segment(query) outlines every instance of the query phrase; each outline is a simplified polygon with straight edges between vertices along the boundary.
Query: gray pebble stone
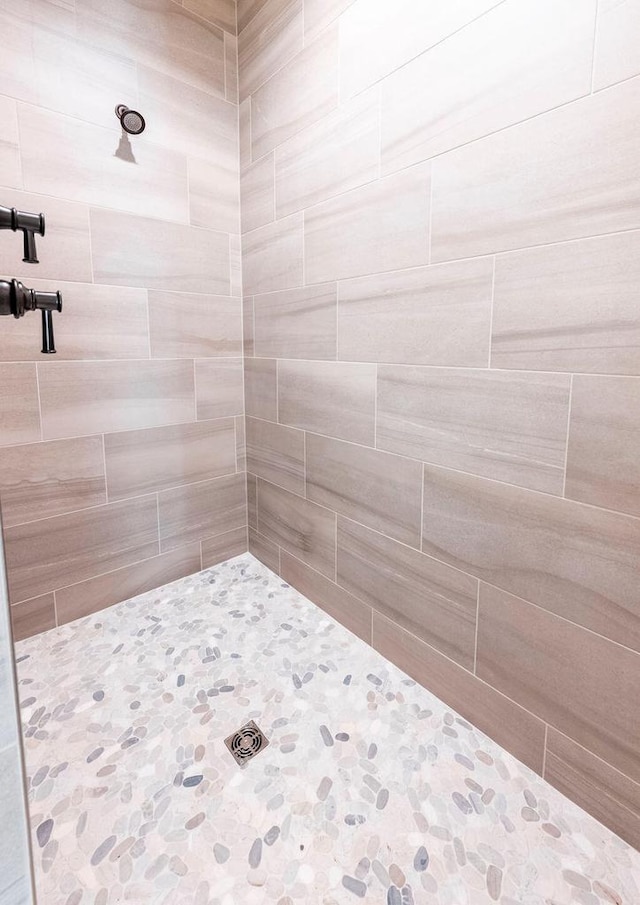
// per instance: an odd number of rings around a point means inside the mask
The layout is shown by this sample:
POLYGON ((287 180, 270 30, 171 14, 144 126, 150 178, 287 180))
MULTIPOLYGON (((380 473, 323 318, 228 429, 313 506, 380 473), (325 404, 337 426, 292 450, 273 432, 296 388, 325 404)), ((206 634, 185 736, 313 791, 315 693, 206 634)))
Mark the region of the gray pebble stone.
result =
POLYGON ((266 845, 271 846, 276 842, 280 834, 280 827, 274 824, 267 832, 264 837, 264 841, 266 845))
POLYGON ((183 782, 183 786, 188 788, 197 786, 201 783, 203 779, 203 775, 199 774, 199 775, 190 776, 185 778, 183 782))
POLYGON ((251 847, 248 858, 250 867, 255 869, 259 866, 262 856, 262 838, 256 838, 251 847))
POLYGON ((114 846, 117 840, 117 836, 113 835, 106 838, 95 850, 91 858, 91 865, 96 866, 106 857, 114 846))
POLYGON ((377 810, 383 810, 386 806, 388 802, 389 798, 389 793, 388 789, 381 789, 377 796, 376 805, 377 810))
POLYGON ((331 747, 335 744, 333 738, 326 725, 320 725, 320 732, 323 739, 324 743, 327 747, 331 747))
POLYGON ((473 807, 467 798, 457 791, 452 793, 452 798, 457 807, 465 814, 469 814, 473 812, 473 807))
POLYGON ((364 898, 367 888, 365 883, 345 874, 342 879, 342 883, 345 888, 360 898, 364 898))
POLYGON ((47 819, 38 826, 36 832, 38 843, 41 848, 45 847, 49 841, 54 823, 53 819, 47 819))
POLYGON ((224 864, 228 859, 230 855, 230 850, 225 846, 219 843, 216 843, 213 850, 216 861, 220 864, 224 864))
POLYGON ((400 890, 394 885, 388 888, 387 895, 387 905, 402 905, 402 900, 400 890))
POLYGON ((416 853, 414 857, 414 867, 416 871, 421 872, 425 871, 429 864, 429 856, 427 851, 425 847, 421 846, 416 853))

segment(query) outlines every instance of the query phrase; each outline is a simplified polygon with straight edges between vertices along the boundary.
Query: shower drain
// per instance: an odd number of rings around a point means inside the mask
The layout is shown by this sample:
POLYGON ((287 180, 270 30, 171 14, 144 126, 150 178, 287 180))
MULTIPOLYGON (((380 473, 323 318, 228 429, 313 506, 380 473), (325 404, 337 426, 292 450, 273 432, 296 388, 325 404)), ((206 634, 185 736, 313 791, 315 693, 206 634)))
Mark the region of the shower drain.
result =
POLYGON ((243 765, 257 755, 258 753, 269 745, 269 741, 253 720, 225 739, 225 744, 237 762, 241 765, 243 765))

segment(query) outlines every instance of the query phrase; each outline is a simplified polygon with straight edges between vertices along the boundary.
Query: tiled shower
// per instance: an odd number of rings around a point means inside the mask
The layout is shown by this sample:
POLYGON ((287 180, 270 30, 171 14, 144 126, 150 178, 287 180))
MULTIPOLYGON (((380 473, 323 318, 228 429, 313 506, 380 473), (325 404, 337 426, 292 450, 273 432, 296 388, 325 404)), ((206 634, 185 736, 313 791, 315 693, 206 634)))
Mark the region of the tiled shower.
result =
MULTIPOLYGON (((640 0, 0 0, 0 205, 45 213, 48 229, 37 241, 39 264, 24 263, 18 236, 0 231, 0 278, 63 296, 54 356, 42 356, 39 317, 0 320, 0 487, 9 600, 0 617, 0 810, 0 905, 31 904, 30 860, 41 905, 108 905, 117 901, 212 905, 378 902, 393 905, 570 905, 631 904, 640 882, 640 552, 640 0), (123 688, 138 686, 124 640, 157 611, 157 644, 174 631, 186 646, 187 597, 193 601, 193 644, 201 645, 213 701, 242 703, 211 717, 209 745, 220 745, 242 716, 267 719, 239 659, 292 645, 284 667, 257 676, 278 708, 262 763, 303 783, 299 746, 278 721, 334 707, 329 677, 353 660, 365 671, 361 721, 332 735, 327 750, 361 743, 360 762, 380 760, 372 817, 340 822, 356 858, 336 883, 317 857, 293 873, 284 855, 269 869, 281 878, 253 884, 276 845, 247 842, 251 890, 228 886, 244 838, 234 826, 214 838, 216 807, 239 783, 220 764, 197 793, 204 822, 199 886, 187 855, 156 851, 157 859, 112 886, 72 858, 66 836, 49 835, 69 794, 47 812, 46 746, 73 749, 65 733, 49 736, 32 692, 46 677, 75 700, 69 726, 84 709, 67 671, 74 658, 85 665, 76 682, 97 706, 110 697, 88 673, 98 634, 115 642, 122 624, 123 688), (425 809, 409 836, 416 852, 431 850, 393 871, 364 833, 369 823, 392 836, 400 814, 377 807, 385 771, 405 754, 364 726, 381 690, 392 697, 430 765, 430 744, 419 735, 426 708, 459 765, 471 757, 451 741, 449 715, 535 779, 513 832, 525 851, 538 831, 555 847, 526 879, 496 857, 474 867, 482 886, 446 886, 475 827, 447 841, 425 809), (51 838, 85 885, 76 889, 63 872, 53 899, 51 838), (145 133, 127 136, 113 112, 122 103, 144 114, 145 133), (265 638, 232 634, 247 599, 265 638), (405 714, 405 698, 421 689, 440 700, 405 714), (34 842, 28 853, 21 771, 25 772, 34 842), (206 623, 206 596, 236 606, 206 623), (535 886, 552 861, 566 886, 535 886), (22 750, 13 703, 15 678, 25 736, 22 750), (442 877, 427 838, 442 839, 442 877), (545 788, 552 797, 549 809, 530 802, 545 788), (584 813, 584 840, 577 842, 576 814, 584 813), (551 818, 567 797, 566 824, 551 818), (574 860, 589 850, 592 875, 574 860), (293 588, 321 609, 306 610, 293 588), (274 676, 290 671, 284 692, 274 676)), ((63 773, 83 777, 92 748, 79 746, 63 773)), ((180 763, 199 764, 194 733, 180 740, 180 763)), ((315 790, 324 736, 306 755, 315 790)), ((346 782, 353 765, 348 751, 332 765, 346 782)))

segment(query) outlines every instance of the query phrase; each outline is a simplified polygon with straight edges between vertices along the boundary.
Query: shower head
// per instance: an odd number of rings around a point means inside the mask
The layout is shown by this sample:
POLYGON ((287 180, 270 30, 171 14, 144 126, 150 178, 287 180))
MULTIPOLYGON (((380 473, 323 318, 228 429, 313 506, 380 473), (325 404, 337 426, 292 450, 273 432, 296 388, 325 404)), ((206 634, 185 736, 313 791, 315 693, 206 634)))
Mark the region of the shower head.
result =
POLYGON ((121 124, 124 131, 132 135, 138 135, 142 133, 146 126, 144 117, 138 112, 130 109, 121 103, 115 108, 115 112, 121 124))

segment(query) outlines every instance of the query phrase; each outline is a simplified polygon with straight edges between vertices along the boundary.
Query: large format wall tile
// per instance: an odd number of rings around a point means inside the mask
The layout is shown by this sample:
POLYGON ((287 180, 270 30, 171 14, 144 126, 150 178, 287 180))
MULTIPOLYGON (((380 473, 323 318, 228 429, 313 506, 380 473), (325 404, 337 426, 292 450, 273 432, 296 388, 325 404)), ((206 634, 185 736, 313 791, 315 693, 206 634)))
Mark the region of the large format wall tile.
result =
POLYGON ((237 474, 197 484, 186 485, 161 492, 158 496, 161 552, 171 550, 189 543, 216 536, 246 525, 246 496, 244 476, 237 474))
POLYGON ((485 367, 488 361, 493 267, 489 258, 419 268, 364 277, 339 283, 338 315, 339 358, 353 360, 479 367, 485 367))
POLYGON ((263 357, 276 357, 294 359, 336 359, 336 316, 337 294, 336 284, 323 284, 312 287, 258 295, 253 298, 253 312, 255 331, 255 355, 263 357))
POLYGON ((241 32, 238 43, 238 59, 240 75, 240 99, 243 100, 257 89, 303 48, 303 0, 267 0, 262 7, 241 32))
POLYGON ((237 19, 238 31, 241 32, 265 5, 268 0, 237 0, 237 19))
POLYGON ((225 233, 193 228, 175 223, 140 217, 94 208, 91 212, 92 247, 96 282, 117 285, 142 286, 151 289, 208 293, 230 295, 229 236, 225 233))
POLYGON ((22 162, 25 186, 29 191, 60 196, 72 200, 119 209, 127 212, 182 221, 188 221, 187 172, 185 157, 140 138, 135 145, 136 164, 116 156, 120 134, 116 128, 105 128, 30 106, 20 105, 19 118, 22 140, 22 162))
POLYGON ((269 540, 303 561, 317 571, 333 579, 335 575, 336 518, 335 513, 262 480, 258 480, 258 531, 269 540))
POLYGON ((311 434, 306 438, 307 495, 309 499, 328 507, 340 514, 415 547, 420 547, 420 521, 421 511, 420 490, 423 470, 419 463, 365 447, 311 434))
POLYGON ((303 282, 304 227, 302 214, 298 214, 254 230, 244 235, 242 240, 243 260, 243 285, 245 293, 250 295, 301 286, 303 282))
POLYGON ((200 549, 197 543, 151 558, 139 563, 104 574, 56 591, 56 607, 58 624, 63 624, 88 615, 171 582, 200 570, 200 549))
POLYGON ((640 378, 575 376, 573 382, 565 495, 576 500, 640 516, 640 378))
POLYGON ((53 592, 17 604, 10 607, 10 617, 14 642, 51 629, 57 626, 55 599, 53 592))
POLYGON ((224 418, 243 414, 243 368, 241 359, 204 359, 195 361, 196 399, 197 420, 208 420, 218 418, 224 418))
POLYGON ((19 149, 17 110, 16 102, 12 98, 0 97, 0 120, 3 124, 3 133, 0 139, 0 165, 1 181, 3 185, 18 188, 22 187, 22 176, 19 149))
POLYGON ((382 95, 382 172, 390 172, 426 159, 581 96, 590 93, 596 0, 520 0, 502 4, 404 67, 383 82, 382 95), (428 94, 415 89, 420 85, 429 85, 428 94))
POLYGON ((640 28, 640 8, 635 0, 599 0, 598 21, 595 49, 594 86, 596 90, 631 77, 640 74, 640 48, 637 38, 640 28))
POLYGON ((463 471, 559 495, 563 492, 570 379, 568 375, 543 374, 463 369, 425 368, 387 365, 379 367, 377 402, 377 446, 382 449, 463 471))
POLYGON ((242 337, 241 308, 239 300, 227 297, 175 292, 150 291, 148 295, 151 354, 153 358, 199 358, 240 356, 242 351, 242 337))
POLYGON ((304 0, 304 10, 305 42, 308 43, 337 18, 355 0, 304 0))
POLYGON ((251 95, 251 134, 253 159, 257 159, 305 127, 317 121, 338 105, 338 30, 332 27, 302 51, 251 95))
POLYGON ((535 771, 541 774, 543 769, 545 741, 545 723, 437 651, 384 616, 373 612, 373 647, 446 703, 464 718, 470 721, 535 771))
POLYGON ((37 240, 38 263, 36 272, 33 264, 22 262, 22 237, 10 231, 0 231, 0 269, 4 275, 24 280, 27 285, 36 275, 38 279, 92 282, 91 247, 88 208, 84 205, 45 196, 3 189, 1 205, 45 214, 46 226, 46 238, 37 240))
POLYGON ((55 589, 144 560, 158 553, 158 525, 156 496, 140 498, 96 507, 8 528, 5 532, 6 554, 10 595, 13 603, 44 594, 55 589))
POLYGON ((245 403, 245 415, 277 422, 277 361, 273 359, 256 359, 244 359, 245 403))
POLYGON ((293 137, 277 148, 276 155, 276 201, 277 215, 281 217, 377 179, 379 172, 379 112, 378 91, 374 90, 339 108, 333 113, 293 137))
POLYGON ((544 370, 640 374, 640 318, 638 314, 637 286, 640 280, 640 230, 615 235, 584 239, 552 246, 517 251, 497 257, 492 332, 492 366, 502 368, 527 368, 544 370))
POLYGON ((76 439, 56 441, 4 448, 0 450, 0 497, 4 527, 61 514, 106 503, 104 460, 102 439, 98 437, 85 437, 76 439))
POLYGON ((517 598, 488 586, 481 585, 478 622, 477 675, 510 697, 518 701, 556 728, 561 726, 564 733, 638 782, 640 778, 640 761, 637 756, 640 739, 640 722, 636 719, 640 701, 640 655, 517 598))
POLYGON ((353 522, 340 518, 338 522, 337 561, 337 583, 378 611, 471 671, 474 666, 478 583, 476 579, 353 522))
POLYGON ((443 4, 426 3, 422 0, 394 0, 393 4, 385 0, 357 0, 342 15, 340 23, 340 52, 341 96, 345 98, 358 93, 463 27, 492 7, 498 5, 498 0, 450 0, 443 4))
POLYGON ((242 172, 240 180, 241 198, 241 211, 242 231, 246 232, 260 227, 272 222, 275 218, 275 161, 274 154, 270 153, 249 166, 242 172))
POLYGON ((247 470, 256 476, 304 497, 305 487, 304 464, 304 434, 300 431, 267 421, 260 420, 249 417, 246 421, 247 470))
POLYGON ((587 628, 640 651, 640 617, 637 592, 639 575, 640 520, 527 490, 431 466, 425 466, 423 551, 587 628))
POLYGON ((295 557, 283 551, 280 560, 280 573, 283 580, 294 587, 327 613, 367 643, 371 643, 371 628, 372 612, 370 607, 295 557))
POLYGON ((433 161, 432 232, 432 260, 446 260, 636 228, 640 217, 640 188, 636 176, 637 146, 640 135, 640 80, 633 80, 548 113, 447 154, 433 161))
POLYGON ((237 167, 233 169, 221 162, 189 157, 187 162, 189 195, 189 221, 191 225, 222 232, 239 233, 239 206, 238 195, 239 177, 237 167))
POLYGON ((376 365, 335 362, 289 361, 284 360, 278 364, 278 417, 280 422, 309 431, 371 446, 375 445, 376 365))
MULTIPOLYGON (((54 315, 57 360, 76 360, 134 358, 149 358, 149 336, 147 312, 147 292, 142 289, 119 288, 83 283, 30 279, 28 286, 43 291, 61 291, 63 299, 62 316, 54 315)), ((17 320, 0 333, 0 360, 42 360, 41 345, 41 319, 32 315, 17 320)))
POLYGON ((206 20, 232 34, 236 34, 236 4, 235 0, 182 0, 182 5, 188 10, 206 19, 206 20))
POLYGON ((249 552, 272 571, 276 574, 279 574, 281 552, 279 547, 252 528, 248 529, 248 538, 249 552))
POLYGON ((640 785, 550 726, 548 730, 544 777, 548 782, 591 814, 636 848, 640 850, 640 785))
POLYGON ((248 549, 247 527, 243 526, 214 537, 204 539, 201 543, 202 568, 207 569, 230 558, 246 553, 248 549))
POLYGON ((41 439, 41 433, 37 378, 35 365, 25 363, 23 364, 0 364, 0 446, 33 442, 41 439))
POLYGON ((357 276, 372 273, 412 267, 428 263, 430 174, 428 166, 420 166, 354 190, 305 211, 305 276, 307 282, 320 282, 357 276))
POLYGON ((108 434, 104 437, 106 474, 109 499, 114 500, 137 496, 179 485, 198 482, 234 473, 236 469, 235 448, 235 426, 232 417, 215 421, 208 421, 108 434))
POLYGON ((49 362, 38 365, 38 371, 44 440, 76 436, 105 431, 125 430, 193 420, 194 410, 194 389, 192 362, 177 361, 49 362))

